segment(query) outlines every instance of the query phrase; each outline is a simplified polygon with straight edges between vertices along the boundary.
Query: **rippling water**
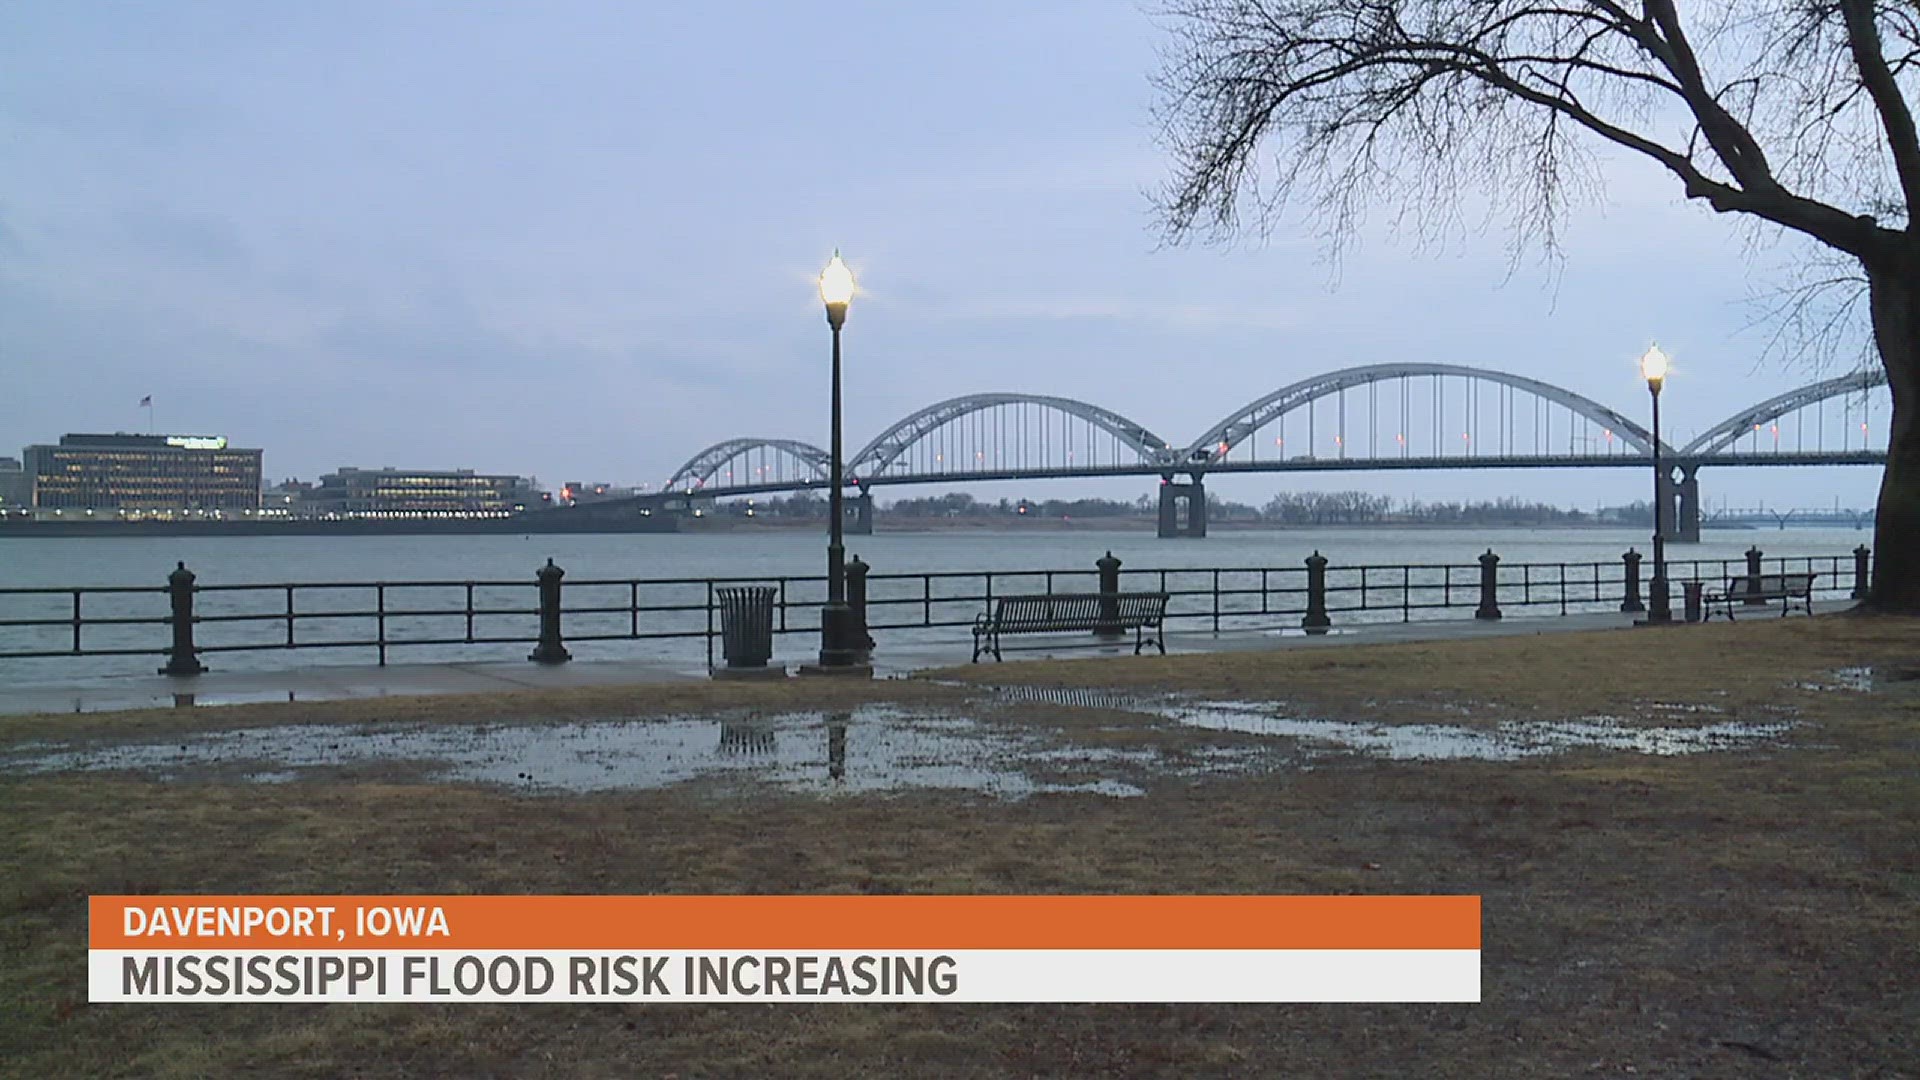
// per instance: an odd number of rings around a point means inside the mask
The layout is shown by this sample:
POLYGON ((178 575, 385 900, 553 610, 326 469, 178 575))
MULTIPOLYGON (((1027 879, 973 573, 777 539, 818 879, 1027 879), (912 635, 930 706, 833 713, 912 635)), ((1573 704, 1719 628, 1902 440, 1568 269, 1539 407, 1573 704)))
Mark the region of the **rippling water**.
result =
MULTIPOLYGON (((824 535, 808 529, 664 534, 413 537, 152 537, 61 539, 0 538, 0 586, 160 586, 177 560, 197 571, 201 585, 298 582, 506 581, 525 585, 476 592, 475 606, 519 610, 531 608, 533 572, 550 557, 566 571, 569 584, 598 579, 813 576, 824 573, 824 535)), ((1304 558, 1318 549, 1335 567, 1450 563, 1465 566, 1490 547, 1507 563, 1616 563, 1629 546, 1648 552, 1647 537, 1638 529, 1314 529, 1216 532, 1205 540, 1160 540, 1148 531, 949 530, 848 537, 848 548, 874 567, 873 596, 900 601, 872 621, 920 621, 927 587, 922 581, 886 581, 882 574, 942 571, 1062 571, 1056 590, 1092 589, 1094 560, 1110 550, 1124 562, 1126 589, 1157 588, 1155 571, 1200 568, 1276 569, 1275 587, 1295 586, 1304 558)), ((1709 531, 1702 544, 1669 547, 1673 560, 1736 560, 1754 544, 1771 556, 1842 555, 1872 536, 1855 530, 1709 531)), ((157 656, 0 660, 0 685, 153 672, 157 656)), ((215 653, 208 661, 222 670, 258 670, 317 664, 374 662, 373 648, 215 653)), ((704 663, 704 641, 570 641, 576 659, 646 657, 692 666, 704 663)), ((701 610, 645 616, 648 626, 703 627, 706 587, 647 586, 641 603, 682 604, 701 610)), ((396 649, 391 662, 525 659, 525 644, 465 645, 396 649)), ((165 596, 158 592, 86 599, 88 616, 158 617, 165 613, 165 596)), ((282 593, 202 593, 201 614, 283 611, 282 593)), ((0 596, 0 618, 67 618, 71 596, 0 596)), ((285 634, 283 623, 208 623, 201 626, 201 643, 272 641, 285 634)), ((164 626, 89 627, 86 644, 160 649, 164 626)), ((72 638, 67 627, 0 627, 0 649, 67 648, 72 638)), ((435 610, 464 605, 463 589, 390 590, 389 610, 435 610)), ((373 620, 343 617, 298 624, 301 640, 366 640, 373 620)), ((371 590, 299 593, 299 611, 369 611, 371 590)), ((941 605, 938 597, 980 592, 976 579, 938 584, 931 590, 936 617, 963 623, 983 606, 977 601, 941 605)), ((389 636, 464 636, 463 619, 389 618, 389 636)), ((634 620, 623 612, 569 618, 568 635, 629 633, 634 620)), ((625 585, 570 592, 567 605, 625 607, 633 593, 625 585)), ((480 616, 477 636, 531 637, 530 616, 480 616)), ((815 646, 804 634, 781 636, 775 659, 797 660, 815 646)), ((996 580, 996 593, 1040 590, 1044 578, 996 580)), ((817 601, 819 585, 793 583, 789 601, 817 601)), ((1174 574, 1173 587, 1205 587, 1208 576, 1174 574)), ((1236 597, 1226 610, 1258 611, 1257 598, 1236 597)), ((964 628, 914 632, 964 641, 964 628)), ((1225 581, 1248 588, 1260 579, 1248 573, 1225 581)), ((1261 619, 1229 616, 1229 624, 1255 626, 1261 619)), ((1470 616, 1464 608, 1428 617, 1470 616)), ((1455 587, 1470 580, 1471 571, 1455 574, 1455 587)))

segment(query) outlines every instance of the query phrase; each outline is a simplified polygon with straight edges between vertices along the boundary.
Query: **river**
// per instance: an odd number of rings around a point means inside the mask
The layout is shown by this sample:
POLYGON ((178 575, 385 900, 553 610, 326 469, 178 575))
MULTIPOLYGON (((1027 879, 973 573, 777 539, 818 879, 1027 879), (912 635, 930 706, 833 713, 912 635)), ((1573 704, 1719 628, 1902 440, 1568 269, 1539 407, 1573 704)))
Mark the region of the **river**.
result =
MULTIPOLYGON (((809 530, 770 529, 670 534, 496 536, 0 538, 0 587, 160 586, 177 561, 195 570, 200 584, 438 580, 528 582, 549 557, 575 582, 594 579, 813 576, 823 572, 824 536, 809 530)), ((1068 570, 1090 575, 1060 588, 1088 588, 1094 560, 1109 550, 1124 563, 1129 588, 1147 587, 1134 571, 1201 568, 1297 568, 1316 549, 1338 566, 1452 563, 1467 566, 1490 547, 1508 564, 1617 562, 1629 546, 1648 553, 1648 537, 1638 529, 1390 528, 1302 528, 1253 531, 1219 530, 1204 540, 1162 540, 1147 531, 945 529, 848 537, 848 548, 872 566, 875 574, 950 571, 1068 570)), ((1752 545, 1772 556, 1841 556, 1872 537, 1868 530, 1810 529, 1708 531, 1699 545, 1669 545, 1670 560, 1737 560, 1752 545)), ((155 657, 0 658, 0 685, 76 681, 101 676, 153 672, 155 657)), ((221 670, 257 670, 314 664, 372 662, 371 648, 217 653, 221 670)), ((704 641, 618 642, 570 645, 577 659, 654 656, 689 664, 705 653, 704 641)), ((524 658, 525 645, 425 646, 394 652, 393 661, 524 658)), ((66 647, 71 633, 63 627, 0 627, 0 651, 66 647)), ((0 619, 67 616, 71 597, 0 595, 0 619)), ((158 592, 123 598, 88 596, 88 614, 160 615, 166 599, 158 592)), ((88 644, 148 645, 163 641, 164 627, 88 628, 88 644)), ((278 594, 211 594, 203 594, 202 614, 220 612, 221 597, 233 597, 231 611, 276 610, 240 604, 240 597, 279 604, 278 594)), ((798 660, 811 644, 800 634, 781 637, 779 657, 798 660)), ((367 607, 370 591, 353 600, 341 594, 342 611, 367 607)), ((530 607, 530 592, 516 591, 501 606, 530 607)), ((875 598, 909 585, 875 581, 875 598)), ((629 625, 625 615, 603 620, 608 631, 629 625)), ((964 642, 965 630, 947 629, 943 635, 964 642)), ((315 594, 315 611, 328 609, 323 594, 315 594)), ((520 619, 510 632, 524 633, 528 620, 520 619)))

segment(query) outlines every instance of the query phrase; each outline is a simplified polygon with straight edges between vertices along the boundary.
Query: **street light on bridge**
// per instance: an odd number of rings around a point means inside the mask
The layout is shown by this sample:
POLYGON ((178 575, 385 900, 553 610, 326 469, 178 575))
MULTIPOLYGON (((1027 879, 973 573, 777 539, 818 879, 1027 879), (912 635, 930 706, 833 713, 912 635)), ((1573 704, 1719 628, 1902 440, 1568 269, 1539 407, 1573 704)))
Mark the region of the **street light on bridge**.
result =
POLYGON ((1653 508, 1653 570, 1649 585, 1647 624, 1671 623, 1672 617, 1664 551, 1663 520, 1663 499, 1664 489, 1662 468, 1659 409, 1661 390, 1670 365, 1668 358, 1656 343, 1640 358, 1640 368, 1649 388, 1652 400, 1652 454, 1654 478, 1653 508))
POLYGON ((829 494, 828 597, 822 611, 822 634, 818 669, 830 671, 860 671, 863 634, 857 632, 854 615, 846 600, 846 571, 843 538, 842 384, 841 333, 855 288, 854 277, 837 251, 819 277, 819 289, 832 335, 831 405, 829 494))

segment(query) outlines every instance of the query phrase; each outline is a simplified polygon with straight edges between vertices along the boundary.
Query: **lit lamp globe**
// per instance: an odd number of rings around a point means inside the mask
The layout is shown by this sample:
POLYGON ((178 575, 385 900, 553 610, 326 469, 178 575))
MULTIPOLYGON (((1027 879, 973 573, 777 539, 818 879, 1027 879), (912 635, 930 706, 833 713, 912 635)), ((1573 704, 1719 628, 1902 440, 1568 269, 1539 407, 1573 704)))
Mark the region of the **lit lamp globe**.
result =
POLYGON ((851 271, 836 251, 819 278, 819 291, 827 310, 829 324, 837 331, 844 323, 848 307, 855 290, 855 283, 851 271))
POLYGON ((1641 373, 1654 393, 1658 393, 1670 368, 1669 357, 1656 345, 1652 345, 1640 360, 1641 373))

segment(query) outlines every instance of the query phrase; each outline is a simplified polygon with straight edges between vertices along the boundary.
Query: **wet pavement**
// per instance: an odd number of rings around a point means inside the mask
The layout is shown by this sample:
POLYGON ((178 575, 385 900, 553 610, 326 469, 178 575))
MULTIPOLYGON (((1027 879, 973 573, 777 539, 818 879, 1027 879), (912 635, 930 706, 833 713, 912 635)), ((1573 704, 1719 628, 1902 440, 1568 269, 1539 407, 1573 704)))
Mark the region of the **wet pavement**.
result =
MULTIPOLYGON (((384 666, 350 665, 311 666, 275 671, 219 671, 217 656, 210 660, 217 670, 193 677, 145 676, 102 677, 59 684, 0 684, 0 714, 68 713, 285 701, 316 701, 414 695, 482 693, 707 680, 709 673, 703 666, 676 665, 656 660, 582 660, 551 666, 529 662, 407 663, 384 666)), ((1170 630, 1166 636, 1169 654, 1340 647, 1348 644, 1532 635, 1631 627, 1633 616, 1613 613, 1515 617, 1497 621, 1455 619, 1405 623, 1371 623, 1335 628, 1327 635, 1309 635, 1293 627, 1221 631, 1170 630)), ((874 658, 876 674, 884 678, 967 663, 970 648, 963 636, 950 641, 883 641, 874 658)), ((1033 646, 1007 649, 1008 663, 1024 659, 1062 659, 1133 656, 1132 641, 1094 645, 1075 635, 1039 635, 1033 646)))

